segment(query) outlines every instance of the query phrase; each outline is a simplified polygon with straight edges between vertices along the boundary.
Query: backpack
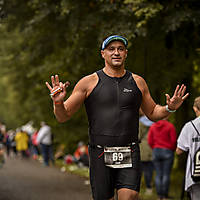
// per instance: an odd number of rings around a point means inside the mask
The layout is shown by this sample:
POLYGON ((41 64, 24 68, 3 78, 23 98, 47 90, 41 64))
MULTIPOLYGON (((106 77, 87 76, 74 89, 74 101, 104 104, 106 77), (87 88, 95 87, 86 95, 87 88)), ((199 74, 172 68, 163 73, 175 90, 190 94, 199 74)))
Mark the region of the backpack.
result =
MULTIPOLYGON (((196 152, 195 152, 193 160, 194 164, 194 166, 193 173, 191 173, 191 177, 194 182, 199 182, 200 180, 200 146, 196 152)), ((195 126, 191 120, 191 122, 192 124, 199 136, 200 136, 200 134, 196 127, 195 126)))

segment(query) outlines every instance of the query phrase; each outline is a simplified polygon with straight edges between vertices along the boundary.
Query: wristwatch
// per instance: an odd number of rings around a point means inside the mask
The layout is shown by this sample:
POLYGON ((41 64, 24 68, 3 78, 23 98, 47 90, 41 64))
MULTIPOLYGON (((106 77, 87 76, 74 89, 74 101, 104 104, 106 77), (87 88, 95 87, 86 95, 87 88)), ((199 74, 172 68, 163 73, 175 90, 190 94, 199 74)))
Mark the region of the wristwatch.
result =
POLYGON ((176 112, 176 110, 170 110, 168 106, 167 104, 165 107, 167 109, 165 110, 171 113, 176 112))

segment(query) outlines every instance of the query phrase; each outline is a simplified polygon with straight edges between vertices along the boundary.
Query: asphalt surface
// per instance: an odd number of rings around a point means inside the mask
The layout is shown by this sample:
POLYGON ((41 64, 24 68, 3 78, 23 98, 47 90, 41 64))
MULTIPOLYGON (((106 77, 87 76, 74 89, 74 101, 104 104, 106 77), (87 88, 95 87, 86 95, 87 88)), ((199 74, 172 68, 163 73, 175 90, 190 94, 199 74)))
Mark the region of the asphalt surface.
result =
POLYGON ((85 183, 87 179, 74 175, 70 174, 66 172, 65 173, 61 172, 59 168, 53 167, 45 167, 40 163, 36 161, 30 160, 22 160, 12 158, 14 159, 7 159, 5 165, 0 170, 0 200, 92 200, 91 196, 90 185, 86 185, 85 183))

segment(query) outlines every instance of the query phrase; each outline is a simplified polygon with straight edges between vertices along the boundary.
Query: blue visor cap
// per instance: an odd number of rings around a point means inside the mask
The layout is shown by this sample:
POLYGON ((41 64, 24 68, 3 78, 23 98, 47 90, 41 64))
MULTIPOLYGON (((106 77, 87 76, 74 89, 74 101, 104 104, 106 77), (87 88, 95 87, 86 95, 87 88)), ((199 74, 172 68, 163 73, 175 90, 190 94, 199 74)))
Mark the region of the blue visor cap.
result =
POLYGON ((116 35, 112 35, 114 36, 110 36, 103 41, 101 49, 104 50, 109 43, 113 41, 121 41, 125 46, 126 48, 128 45, 128 40, 124 37, 116 35))

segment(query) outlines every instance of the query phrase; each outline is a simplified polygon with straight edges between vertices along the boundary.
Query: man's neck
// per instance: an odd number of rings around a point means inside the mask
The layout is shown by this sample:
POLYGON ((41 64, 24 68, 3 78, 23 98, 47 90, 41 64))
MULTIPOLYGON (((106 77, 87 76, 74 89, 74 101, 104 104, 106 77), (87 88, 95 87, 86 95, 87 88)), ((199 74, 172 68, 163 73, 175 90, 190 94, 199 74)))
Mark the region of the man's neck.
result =
POLYGON ((126 72, 127 71, 123 68, 117 68, 115 69, 108 67, 105 66, 103 69, 104 73, 111 77, 120 77, 124 76, 124 75, 126 72))

